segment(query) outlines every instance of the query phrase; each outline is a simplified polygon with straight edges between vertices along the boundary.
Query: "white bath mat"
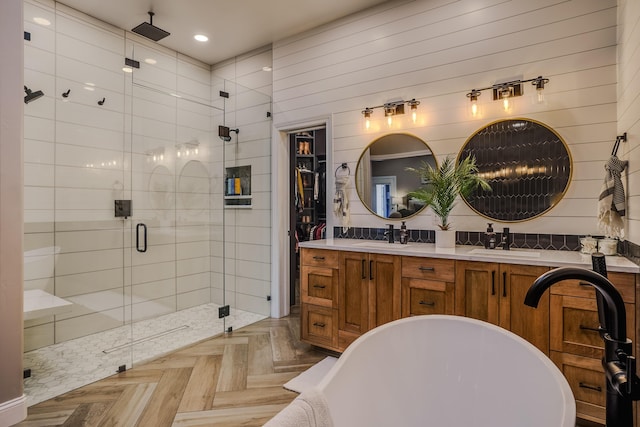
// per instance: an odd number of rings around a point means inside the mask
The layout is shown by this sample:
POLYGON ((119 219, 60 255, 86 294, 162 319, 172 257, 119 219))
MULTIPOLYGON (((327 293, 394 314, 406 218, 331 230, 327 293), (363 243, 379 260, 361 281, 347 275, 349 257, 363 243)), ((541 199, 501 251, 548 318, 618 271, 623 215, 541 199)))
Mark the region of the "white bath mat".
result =
POLYGON ((286 383, 283 387, 294 392, 301 393, 315 386, 321 381, 337 360, 337 357, 328 356, 308 369, 286 383))

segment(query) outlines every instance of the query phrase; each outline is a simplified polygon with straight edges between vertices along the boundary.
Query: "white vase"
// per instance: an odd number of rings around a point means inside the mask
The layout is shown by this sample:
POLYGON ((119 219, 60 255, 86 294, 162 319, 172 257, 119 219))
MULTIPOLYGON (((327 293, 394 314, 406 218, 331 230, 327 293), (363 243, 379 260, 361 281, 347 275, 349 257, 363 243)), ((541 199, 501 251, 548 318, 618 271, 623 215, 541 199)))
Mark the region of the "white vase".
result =
POLYGON ((456 232, 453 230, 441 230, 435 229, 435 242, 436 248, 454 248, 455 246, 456 232))

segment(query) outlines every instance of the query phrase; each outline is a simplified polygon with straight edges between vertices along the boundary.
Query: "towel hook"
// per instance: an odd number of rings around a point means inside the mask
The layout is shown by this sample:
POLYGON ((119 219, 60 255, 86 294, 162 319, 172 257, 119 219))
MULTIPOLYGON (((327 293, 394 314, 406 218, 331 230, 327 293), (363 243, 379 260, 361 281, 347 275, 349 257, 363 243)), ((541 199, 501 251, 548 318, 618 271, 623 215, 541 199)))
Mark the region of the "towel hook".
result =
POLYGON ((350 169, 347 163, 343 163, 335 169, 334 176, 337 178, 338 171, 341 169, 344 170, 346 169, 348 171, 347 175, 350 175, 350 169))
POLYGON ((627 142, 627 134, 625 131, 622 135, 618 135, 614 144, 614 147, 612 153, 613 156, 617 155, 617 153, 619 146, 620 142, 627 142))

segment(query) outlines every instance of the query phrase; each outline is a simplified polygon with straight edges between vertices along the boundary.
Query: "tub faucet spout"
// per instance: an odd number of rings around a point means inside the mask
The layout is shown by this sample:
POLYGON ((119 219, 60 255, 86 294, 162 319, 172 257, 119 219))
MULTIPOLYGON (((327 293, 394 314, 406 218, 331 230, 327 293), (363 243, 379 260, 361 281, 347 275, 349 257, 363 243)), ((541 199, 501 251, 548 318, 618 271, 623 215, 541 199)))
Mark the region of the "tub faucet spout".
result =
POLYGON ((613 284, 604 276, 596 272, 580 268, 562 267, 550 271, 537 278, 527 292, 524 303, 532 307, 537 307, 540 299, 545 291, 554 284, 560 281, 572 279, 587 282, 595 288, 598 294, 598 299, 601 335, 604 340, 605 352, 602 363, 607 379, 606 420, 606 426, 633 427, 632 400, 640 400, 640 382, 635 371, 635 359, 632 355, 632 342, 626 337, 626 311, 622 297, 613 284))

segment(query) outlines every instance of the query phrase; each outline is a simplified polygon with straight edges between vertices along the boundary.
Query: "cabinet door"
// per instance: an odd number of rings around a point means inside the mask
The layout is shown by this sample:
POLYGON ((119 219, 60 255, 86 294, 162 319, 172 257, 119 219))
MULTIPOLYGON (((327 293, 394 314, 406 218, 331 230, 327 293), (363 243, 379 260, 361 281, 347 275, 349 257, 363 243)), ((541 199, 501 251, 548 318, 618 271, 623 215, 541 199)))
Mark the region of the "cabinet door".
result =
POLYGON ((391 255, 369 254, 369 275, 369 300, 368 313, 369 311, 368 330, 388 322, 399 319, 401 314, 401 289, 400 285, 401 269, 401 264, 400 257, 391 255))
POLYGON ((351 252, 340 252, 340 259, 338 301, 339 317, 339 322, 338 326, 339 332, 343 337, 340 342, 347 345, 356 338, 368 330, 368 297, 369 293, 368 258, 367 254, 351 252))
POLYGON ((500 301, 500 325, 529 341, 548 356, 549 352, 549 291, 545 292, 539 302, 538 307, 534 308, 524 305, 525 296, 529 288, 538 277, 548 271, 548 267, 500 264, 500 285, 499 289, 500 301))
POLYGON ((497 325, 499 322, 499 298, 498 293, 499 289, 499 264, 495 263, 476 262, 468 261, 456 261, 455 288, 455 310, 456 314, 492 323, 497 325))

